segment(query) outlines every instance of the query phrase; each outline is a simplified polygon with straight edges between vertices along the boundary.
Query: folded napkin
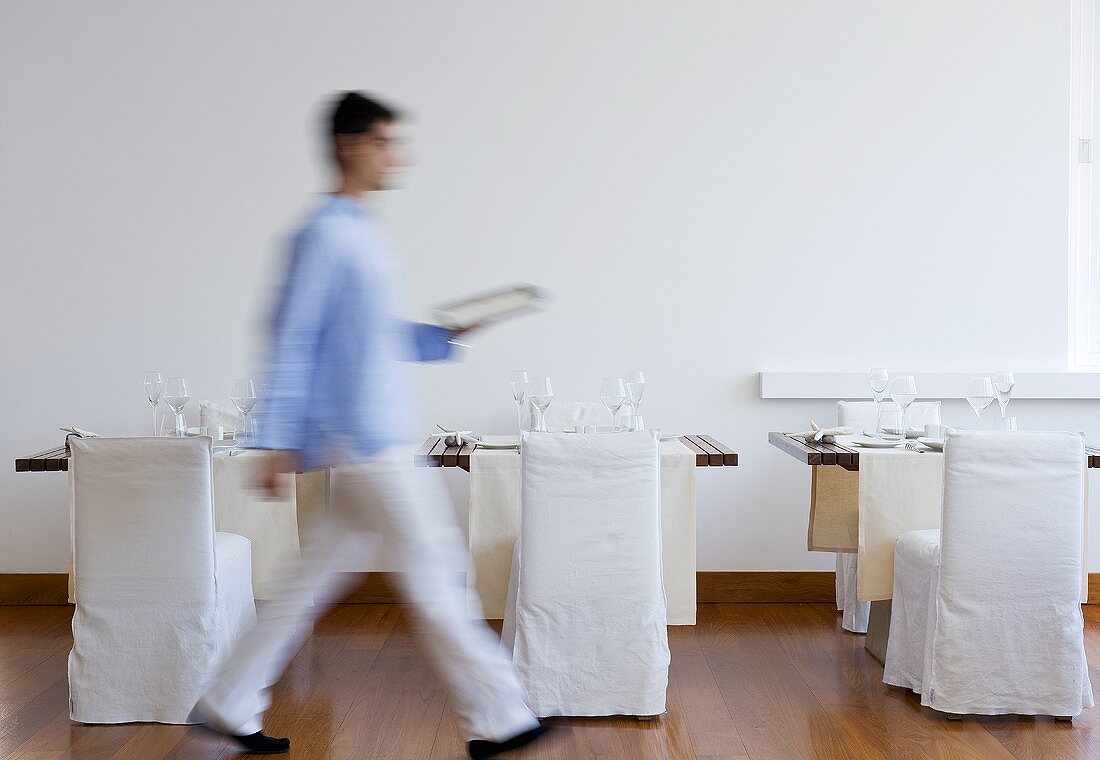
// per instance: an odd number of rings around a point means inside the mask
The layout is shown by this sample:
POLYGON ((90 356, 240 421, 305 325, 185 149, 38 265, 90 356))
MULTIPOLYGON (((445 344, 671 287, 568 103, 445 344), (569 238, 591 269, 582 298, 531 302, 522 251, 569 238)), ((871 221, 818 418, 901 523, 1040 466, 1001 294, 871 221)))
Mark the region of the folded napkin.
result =
POLYGON ((848 427, 820 428, 815 421, 811 420, 811 430, 793 434, 792 437, 801 438, 807 442, 832 443, 835 441, 835 437, 841 435, 849 435, 853 433, 855 429, 848 427))
POLYGON ((483 442, 481 438, 473 435, 471 431, 462 431, 450 429, 438 424, 436 425, 443 433, 432 433, 431 436, 444 439, 445 446, 456 446, 464 444, 473 444, 477 447, 489 449, 519 449, 518 443, 493 443, 483 442))
POLYGON ((98 434, 78 428, 74 426, 75 427, 64 428, 66 427, 59 428, 61 431, 73 436, 80 438, 100 437, 98 434))

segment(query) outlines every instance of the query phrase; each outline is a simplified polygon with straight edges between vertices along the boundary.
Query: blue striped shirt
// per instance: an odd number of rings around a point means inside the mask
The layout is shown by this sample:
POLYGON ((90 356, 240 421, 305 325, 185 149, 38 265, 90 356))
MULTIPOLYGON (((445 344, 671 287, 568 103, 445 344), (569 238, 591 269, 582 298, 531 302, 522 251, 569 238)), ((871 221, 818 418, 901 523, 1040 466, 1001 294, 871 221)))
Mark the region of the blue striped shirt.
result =
POLYGON ((396 317, 399 264, 376 213, 348 196, 328 195, 292 239, 290 264, 273 321, 267 374, 267 396, 258 415, 258 448, 299 451, 305 469, 375 455, 398 442, 410 440, 410 409, 399 361, 429 361, 450 358, 452 332, 439 326, 409 322, 396 317))

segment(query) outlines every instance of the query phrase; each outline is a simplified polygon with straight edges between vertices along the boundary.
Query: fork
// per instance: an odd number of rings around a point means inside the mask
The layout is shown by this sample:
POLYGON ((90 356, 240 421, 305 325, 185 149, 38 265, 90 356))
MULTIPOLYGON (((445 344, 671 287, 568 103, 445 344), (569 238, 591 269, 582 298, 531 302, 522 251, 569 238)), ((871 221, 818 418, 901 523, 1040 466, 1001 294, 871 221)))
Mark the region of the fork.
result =
POLYGON ((905 450, 914 451, 920 453, 925 453, 926 449, 918 444, 907 442, 903 445, 905 450))

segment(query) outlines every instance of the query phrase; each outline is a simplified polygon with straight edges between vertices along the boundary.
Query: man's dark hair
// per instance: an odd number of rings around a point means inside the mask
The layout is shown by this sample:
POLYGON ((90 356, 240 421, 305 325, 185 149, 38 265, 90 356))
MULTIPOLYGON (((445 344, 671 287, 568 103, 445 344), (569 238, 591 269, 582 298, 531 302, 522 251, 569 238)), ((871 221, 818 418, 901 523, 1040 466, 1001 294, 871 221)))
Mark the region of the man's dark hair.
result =
POLYGON ((400 114, 394 109, 359 92, 350 91, 338 96, 331 116, 331 135, 350 134, 360 134, 368 132, 379 122, 393 122, 399 120, 400 114))

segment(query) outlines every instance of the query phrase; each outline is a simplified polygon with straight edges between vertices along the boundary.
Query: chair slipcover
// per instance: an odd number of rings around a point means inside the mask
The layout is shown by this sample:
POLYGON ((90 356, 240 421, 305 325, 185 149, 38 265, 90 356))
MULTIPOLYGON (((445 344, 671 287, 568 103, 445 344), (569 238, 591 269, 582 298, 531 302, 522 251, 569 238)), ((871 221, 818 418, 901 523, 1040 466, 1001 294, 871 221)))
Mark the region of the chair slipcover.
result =
POLYGON ((524 433, 522 446, 521 523, 505 620, 504 646, 511 645, 516 669, 528 692, 530 708, 539 716, 652 715, 663 713, 670 661, 661 568, 658 438, 652 431, 602 436, 524 433))
POLYGON ((546 428, 550 433, 559 433, 565 429, 588 425, 604 427, 612 425, 613 421, 610 413, 600 401, 588 402, 562 402, 555 400, 547 409, 545 414, 546 428))
POLYGON ((920 692, 923 705, 954 714, 1031 714, 1074 716, 1094 704, 1085 653, 1081 600, 1086 478, 1083 435, 1063 432, 949 432, 945 449, 944 496, 940 541, 931 530, 901 536, 895 558, 894 595, 884 681, 920 692))
MULTIPOLYGON (((836 553, 836 595, 837 609, 843 612, 842 626, 845 630, 866 634, 870 610, 870 602, 860 602, 857 598, 857 574, 858 562, 856 553, 836 553)), ((838 401, 837 406, 838 426, 853 427, 858 435, 866 431, 874 432, 877 427, 875 402, 858 402, 838 401)), ((921 427, 931 424, 941 424, 941 402, 916 402, 909 407, 906 414, 906 427, 921 427)), ((893 402, 883 402, 883 409, 897 409, 893 402)))
POLYGON ((199 404, 200 414, 200 426, 208 428, 222 426, 226 432, 236 431, 240 426, 242 421, 241 416, 234 405, 229 401, 200 400, 199 404))
POLYGON ((76 608, 72 622, 74 645, 69 657, 70 713, 73 720, 88 723, 114 723, 140 721, 184 723, 237 632, 254 620, 255 610, 251 590, 250 546, 248 540, 231 534, 215 534, 211 482, 211 439, 187 438, 71 439, 71 500, 76 608))

